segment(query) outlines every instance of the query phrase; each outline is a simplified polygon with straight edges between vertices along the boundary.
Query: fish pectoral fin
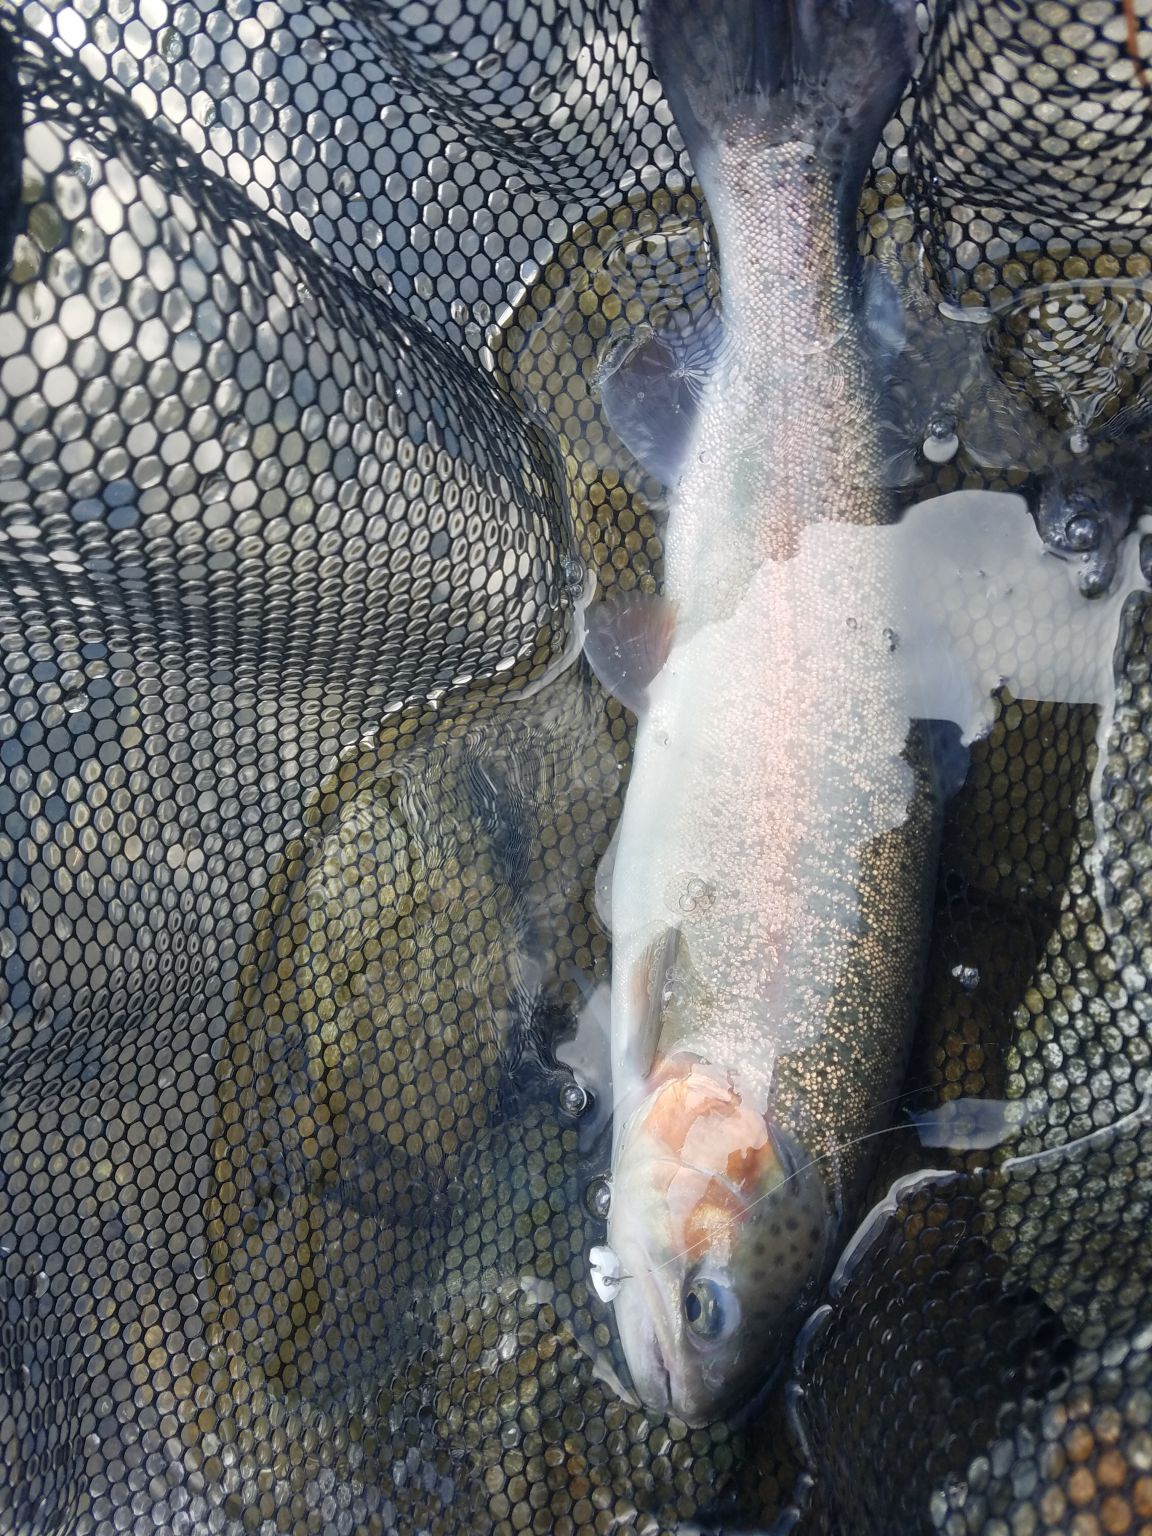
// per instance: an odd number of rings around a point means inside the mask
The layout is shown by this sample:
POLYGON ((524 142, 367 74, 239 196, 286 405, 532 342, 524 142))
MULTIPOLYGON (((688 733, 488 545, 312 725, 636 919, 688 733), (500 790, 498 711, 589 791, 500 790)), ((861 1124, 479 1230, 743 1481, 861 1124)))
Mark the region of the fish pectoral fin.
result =
POLYGON ((594 888, 594 906, 597 917, 606 932, 612 933, 612 913, 611 894, 616 860, 620 842, 620 829, 623 822, 618 822, 612 833, 608 846, 599 863, 596 874, 594 888))
POLYGON ((1089 599, 1079 589, 1077 567, 1046 551, 1021 496, 963 490, 916 504, 883 534, 891 540, 898 583, 890 642, 903 673, 914 719, 955 721, 965 745, 985 733, 994 719, 993 693, 1006 686, 1015 698, 1061 703, 1111 706, 1115 696, 1114 656, 1121 637, 1122 611, 1129 596, 1143 587, 1136 537, 1120 553, 1116 577, 1108 593, 1089 599))
POLYGON ((707 1006, 708 996, 694 968, 686 938, 679 926, 665 929, 646 949, 636 963, 630 981, 632 991, 631 1012, 638 1025, 629 1048, 629 1067, 641 1079, 647 1079, 659 1055, 668 1058, 675 1050, 689 1014, 707 1006))
POLYGON ((593 671, 604 687, 634 713, 640 714, 646 706, 648 687, 667 661, 676 632, 677 609, 674 603, 653 594, 631 593, 623 597, 607 600, 590 608, 585 615, 585 652, 593 671))
POLYGON ((681 933, 679 927, 666 930, 648 945, 636 963, 631 979, 631 1014, 637 1021, 637 1027, 629 1048, 630 1068, 639 1079, 646 1079, 650 1073, 658 1051, 665 1009, 670 999, 674 970, 681 941, 681 933))

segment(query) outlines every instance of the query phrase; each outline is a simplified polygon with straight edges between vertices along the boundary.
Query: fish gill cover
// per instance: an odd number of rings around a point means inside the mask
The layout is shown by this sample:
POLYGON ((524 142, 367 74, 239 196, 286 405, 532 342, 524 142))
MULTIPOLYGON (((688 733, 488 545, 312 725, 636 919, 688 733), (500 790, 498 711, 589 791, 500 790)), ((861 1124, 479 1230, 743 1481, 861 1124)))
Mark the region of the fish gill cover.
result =
MULTIPOLYGON (((705 210, 645 60, 633 3, 23 3, 0 12, 0 395, 0 856, 3 860, 0 1158, 0 1530, 11 1533, 771 1531, 1138 1531, 1152 1518, 1150 1005, 1152 613, 1138 602, 1123 633, 1113 723, 1098 765, 1094 710, 1001 697, 944 830, 928 981, 907 1091, 918 1110, 975 1097, 1024 1106, 1004 1155, 887 1144, 866 1221, 775 1395, 749 1420, 690 1428, 622 1397, 611 1314, 593 1288, 588 1251, 604 1239, 603 1152, 557 1050, 609 974, 594 878, 622 809, 634 721, 572 656, 592 578, 610 596, 659 584, 664 491, 605 424, 599 389, 619 358, 688 328, 671 408, 689 410, 718 285, 705 210)), ((1055 528, 1097 584, 1117 502, 1143 503, 1152 262, 1152 37, 1143 0, 961 0, 923 18, 922 70, 885 132, 861 202, 860 249, 882 265, 905 313, 881 412, 896 495, 1056 485, 1073 513, 1055 528)))

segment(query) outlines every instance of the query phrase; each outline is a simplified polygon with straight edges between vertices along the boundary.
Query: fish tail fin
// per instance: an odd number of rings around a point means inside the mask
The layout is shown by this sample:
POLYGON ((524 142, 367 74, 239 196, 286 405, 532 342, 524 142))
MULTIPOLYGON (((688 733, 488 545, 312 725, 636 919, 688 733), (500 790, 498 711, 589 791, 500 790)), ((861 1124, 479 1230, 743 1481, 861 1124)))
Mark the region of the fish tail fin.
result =
POLYGON ((915 0, 648 0, 642 16, 647 50, 698 175, 706 180, 708 158, 724 140, 753 133, 781 143, 798 139, 812 143, 820 159, 841 174, 845 192, 855 196, 881 133, 913 70, 917 47, 915 0))

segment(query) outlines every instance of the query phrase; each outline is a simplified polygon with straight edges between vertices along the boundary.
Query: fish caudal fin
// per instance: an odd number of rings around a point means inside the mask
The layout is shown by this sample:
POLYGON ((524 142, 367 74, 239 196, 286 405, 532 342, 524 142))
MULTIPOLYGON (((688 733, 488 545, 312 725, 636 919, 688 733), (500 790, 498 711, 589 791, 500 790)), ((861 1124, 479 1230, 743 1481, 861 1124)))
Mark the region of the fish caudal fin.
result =
POLYGON ((916 54, 915 0, 648 0, 642 16, 647 51, 699 176, 706 178, 706 161, 713 148, 734 132, 766 131, 779 142, 809 140, 822 160, 860 178, 912 72, 916 54))

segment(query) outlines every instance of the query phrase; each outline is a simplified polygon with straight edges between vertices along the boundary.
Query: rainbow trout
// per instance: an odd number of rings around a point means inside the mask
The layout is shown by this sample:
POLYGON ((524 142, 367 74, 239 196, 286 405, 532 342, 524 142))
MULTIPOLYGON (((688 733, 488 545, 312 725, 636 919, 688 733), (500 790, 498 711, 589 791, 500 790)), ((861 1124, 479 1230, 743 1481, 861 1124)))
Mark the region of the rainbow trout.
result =
POLYGON ((934 875, 938 812, 925 722, 952 722, 968 742, 991 725, 993 690, 1005 683, 1016 697, 1100 705, 1103 747, 1117 707, 1112 660, 1129 596, 1143 584, 1136 538, 1103 568, 1077 569, 1078 540, 1041 542, 1021 498, 966 491, 920 503, 896 520, 884 491, 874 384, 864 346, 853 250, 855 213, 865 167, 912 68, 914 0, 649 0, 644 16, 648 49, 706 195, 722 259, 723 333, 670 507, 663 596, 589 610, 587 648, 596 671, 640 716, 632 773, 606 886, 613 943, 611 1042, 614 1126, 608 1269, 593 1261, 593 1278, 613 1304, 634 1387, 646 1406, 700 1424, 741 1406, 769 1379, 852 1230, 872 1162, 873 1137, 889 1124, 913 1029, 934 875))
POLYGON ((598 666, 643 694, 633 767, 611 875, 614 1151, 608 1240, 623 1273, 614 1309, 634 1387, 645 1404, 698 1425, 740 1404, 765 1380, 826 1275, 868 1167, 869 1135, 885 1122, 905 1064, 922 964, 937 817, 900 670, 887 664, 896 644, 887 545, 857 537, 848 570, 830 559, 820 526, 845 523, 864 533, 893 521, 880 470, 874 382, 861 340, 855 265, 855 217, 864 172, 913 66, 914 0, 650 0, 643 14, 648 50, 706 197, 720 251, 723 336, 672 503, 666 537, 664 596, 611 609, 589 647, 598 666))

